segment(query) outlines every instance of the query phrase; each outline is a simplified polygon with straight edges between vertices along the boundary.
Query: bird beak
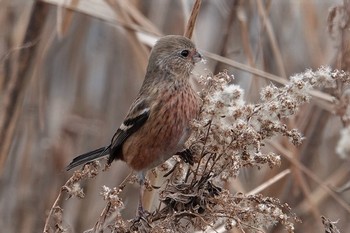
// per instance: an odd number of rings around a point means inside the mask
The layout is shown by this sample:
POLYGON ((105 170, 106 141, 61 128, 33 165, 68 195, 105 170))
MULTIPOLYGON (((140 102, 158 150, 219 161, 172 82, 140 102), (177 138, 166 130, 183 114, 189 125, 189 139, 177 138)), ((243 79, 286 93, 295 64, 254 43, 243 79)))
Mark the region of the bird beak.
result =
POLYGON ((193 63, 197 63, 201 61, 202 61, 202 55, 198 52, 195 50, 194 50, 192 58, 193 62, 193 63))

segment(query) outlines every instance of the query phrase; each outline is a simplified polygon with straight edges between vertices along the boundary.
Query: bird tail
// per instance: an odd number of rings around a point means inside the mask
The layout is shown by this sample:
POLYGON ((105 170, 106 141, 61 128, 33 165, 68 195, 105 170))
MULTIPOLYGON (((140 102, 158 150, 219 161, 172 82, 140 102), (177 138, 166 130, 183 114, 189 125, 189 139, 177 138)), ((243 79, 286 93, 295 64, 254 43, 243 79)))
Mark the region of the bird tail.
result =
POLYGON ((66 168, 67 171, 72 169, 73 168, 86 163, 89 162, 93 161, 97 159, 105 156, 109 154, 109 146, 107 147, 102 147, 98 149, 85 153, 74 158, 72 161, 66 168))

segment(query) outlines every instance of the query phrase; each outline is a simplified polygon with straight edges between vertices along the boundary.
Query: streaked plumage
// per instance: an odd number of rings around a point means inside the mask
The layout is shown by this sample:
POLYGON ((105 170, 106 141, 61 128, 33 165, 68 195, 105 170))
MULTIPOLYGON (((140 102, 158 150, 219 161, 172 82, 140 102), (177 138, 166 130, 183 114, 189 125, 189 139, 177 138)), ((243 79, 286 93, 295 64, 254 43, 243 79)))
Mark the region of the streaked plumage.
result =
POLYGON ((71 169, 77 166, 96 159, 103 156, 109 155, 108 163, 119 159, 124 161, 133 169, 139 172, 142 179, 146 171, 162 163, 176 153, 184 149, 183 147, 190 134, 190 121, 197 116, 199 109, 199 99, 194 91, 191 87, 189 82, 190 76, 196 62, 200 61, 201 57, 194 45, 189 39, 181 36, 165 36, 159 40, 153 48, 150 57, 146 75, 138 96, 131 106, 126 116, 124 121, 113 137, 109 145, 76 157, 68 166, 67 170, 71 169))
POLYGON ((189 80, 190 75, 195 63, 201 59, 192 42, 187 38, 180 36, 167 36, 160 39, 153 48, 150 57, 145 79, 138 96, 131 106, 127 115, 124 121, 113 137, 109 146, 98 149, 76 157, 67 168, 67 170, 109 154, 108 162, 110 163, 114 160, 120 159, 124 161, 136 171, 140 171, 147 170, 163 162, 177 152, 183 149, 183 145, 189 135, 189 122, 197 116, 199 106, 198 97, 190 85, 189 80), (187 54, 183 51, 189 51, 188 57, 184 57, 181 53, 187 54))

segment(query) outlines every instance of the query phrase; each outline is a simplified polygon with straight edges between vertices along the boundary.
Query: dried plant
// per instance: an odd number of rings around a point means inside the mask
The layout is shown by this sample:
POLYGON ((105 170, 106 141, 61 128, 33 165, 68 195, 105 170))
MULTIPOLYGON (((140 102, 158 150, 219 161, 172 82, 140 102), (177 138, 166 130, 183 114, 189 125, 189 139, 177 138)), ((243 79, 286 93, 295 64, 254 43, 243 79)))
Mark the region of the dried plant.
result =
MULTIPOLYGON (((165 171, 167 179, 161 187, 157 187, 161 204, 158 208, 144 216, 130 220, 123 219, 120 211, 124 208, 124 204, 119 196, 127 183, 135 183, 136 178, 129 178, 117 188, 110 188, 103 186, 101 195, 107 203, 94 228, 86 232, 103 232, 106 228, 113 232, 188 232, 196 230, 214 230, 219 226, 223 226, 226 230, 237 228, 243 231, 256 232, 263 232, 270 227, 281 223, 287 232, 294 232, 294 223, 298 220, 287 204, 282 203, 275 197, 265 197, 261 194, 249 195, 242 193, 231 193, 223 187, 225 182, 232 178, 236 178, 241 170, 246 167, 259 168, 265 166, 272 168, 279 165, 281 161, 280 156, 272 152, 265 152, 264 147, 270 139, 280 136, 286 137, 297 146, 302 143, 303 137, 296 129, 289 129, 284 122, 284 118, 289 118, 298 111, 299 107, 310 100, 309 92, 315 87, 335 88, 338 81, 344 84, 350 84, 350 79, 347 73, 326 67, 322 67, 315 71, 308 70, 304 73, 293 75, 288 84, 278 87, 271 85, 267 86, 260 91, 261 102, 253 104, 245 103, 243 90, 239 86, 231 84, 233 78, 225 72, 212 76, 201 77, 199 81, 202 87, 201 95, 203 102, 200 117, 192 123, 193 132, 187 144, 192 157, 190 163, 194 162, 193 166, 177 158, 172 164, 168 162, 158 168, 165 171)), ((82 172, 76 172, 63 188, 71 196, 82 197, 81 190, 76 188, 79 181, 84 177, 89 177, 85 167, 82 172)), ((148 182, 148 189, 155 188, 148 182)), ((55 204, 53 209, 60 208, 55 204)))
POLYGON ((332 221, 329 219, 323 216, 321 216, 322 224, 323 224, 325 229, 325 233, 340 233, 339 229, 337 228, 335 224, 338 222, 336 221, 337 222, 332 221))

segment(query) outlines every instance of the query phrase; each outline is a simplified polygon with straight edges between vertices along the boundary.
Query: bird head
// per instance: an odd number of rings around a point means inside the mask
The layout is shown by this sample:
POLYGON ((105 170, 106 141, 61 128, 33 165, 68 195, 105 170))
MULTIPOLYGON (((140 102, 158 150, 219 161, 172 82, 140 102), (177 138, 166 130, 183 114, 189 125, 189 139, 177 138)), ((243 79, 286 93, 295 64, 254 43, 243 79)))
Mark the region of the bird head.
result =
POLYGON ((157 42, 153 48, 150 57, 148 67, 148 71, 152 71, 160 69, 177 75, 189 75, 192 71, 196 63, 202 60, 202 56, 197 50, 193 42, 189 39, 185 37, 176 35, 170 35, 161 38, 157 42))

